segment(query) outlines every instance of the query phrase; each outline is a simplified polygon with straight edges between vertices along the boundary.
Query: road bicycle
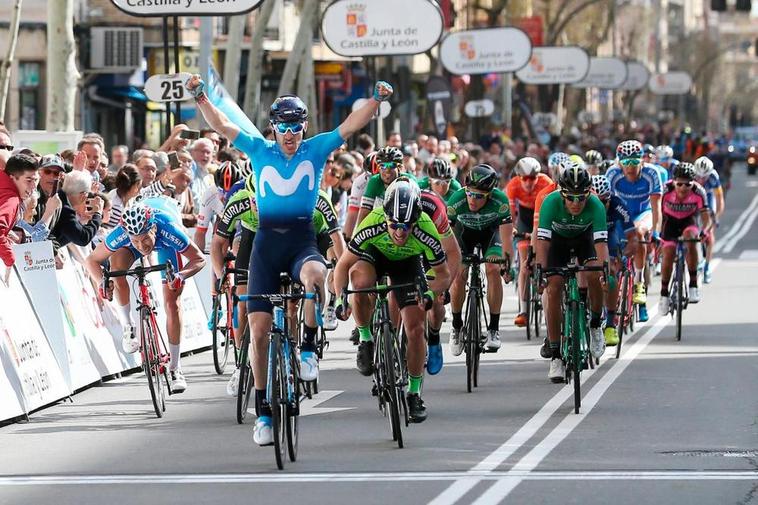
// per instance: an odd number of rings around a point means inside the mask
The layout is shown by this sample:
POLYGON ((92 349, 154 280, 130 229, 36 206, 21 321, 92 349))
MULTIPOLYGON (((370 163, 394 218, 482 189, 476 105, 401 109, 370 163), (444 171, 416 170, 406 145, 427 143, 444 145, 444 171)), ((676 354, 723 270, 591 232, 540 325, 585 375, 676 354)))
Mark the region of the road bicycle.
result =
POLYGON ((676 242, 676 248, 674 264, 674 274, 670 283, 669 292, 669 313, 676 318, 676 340, 680 342, 682 335, 682 321, 683 313, 686 309, 689 303, 688 291, 686 285, 689 276, 687 272, 686 263, 686 243, 697 243, 701 242, 701 238, 689 238, 679 237, 676 242))
POLYGON ((212 311, 209 326, 212 336, 212 352, 215 371, 219 375, 223 374, 229 359, 230 350, 234 349, 236 365, 239 361, 239 356, 234 344, 236 331, 238 327, 238 317, 236 289, 233 282, 233 274, 247 276, 247 270, 233 268, 234 255, 229 251, 225 257, 222 277, 216 281, 215 293, 212 299, 212 311))
POLYGON ((510 261, 506 259, 493 259, 481 257, 479 250, 477 247, 473 254, 464 255, 462 259, 463 264, 469 268, 469 278, 465 306, 465 314, 463 332, 463 343, 466 356, 467 382, 467 392, 471 393, 473 388, 478 387, 478 378, 480 358, 480 354, 487 351, 484 345, 486 338, 482 333, 482 321, 485 314, 484 309, 484 291, 480 266, 485 263, 501 265, 501 273, 510 267, 510 261))
POLYGON ((393 440, 397 442, 399 448, 403 448, 403 441, 401 417, 407 427, 409 422, 408 411, 405 392, 408 381, 408 375, 403 345, 398 334, 391 321, 388 297, 389 293, 397 290, 414 288, 418 297, 422 293, 421 282, 387 285, 386 278, 372 288, 346 290, 346 294, 367 294, 376 295, 372 324, 372 332, 375 337, 374 358, 374 383, 373 392, 377 397, 380 411, 389 421, 393 440))
POLYGON ((588 310, 580 293, 577 276, 581 272, 602 272, 608 279, 608 266, 607 262, 602 266, 584 266, 578 265, 574 262, 566 266, 542 269, 538 274, 540 278, 545 275, 559 274, 565 278, 562 306, 563 318, 561 336, 561 355, 565 365, 565 381, 568 385, 573 381, 574 391, 574 411, 578 415, 581 404, 581 384, 580 377, 581 371, 591 366, 592 356, 589 349, 590 339, 588 320, 588 310))
POLYGON ((276 464, 280 470, 284 468, 285 452, 291 462, 296 461, 298 449, 300 403, 305 394, 304 384, 300 377, 300 368, 295 337, 292 332, 287 314, 287 306, 289 301, 316 300, 316 311, 318 315, 318 295, 314 293, 303 293, 294 288, 294 283, 288 274, 282 273, 280 277, 281 292, 274 294, 252 295, 239 295, 240 301, 259 300, 269 301, 274 307, 272 328, 269 337, 266 400, 272 411, 272 425, 276 464))
POLYGON ((170 263, 151 266, 145 266, 144 258, 141 258, 139 266, 127 270, 115 271, 104 270, 103 282, 106 286, 111 278, 131 276, 136 278, 136 284, 135 297, 138 301, 137 310, 139 314, 140 348, 142 363, 142 367, 146 377, 153 406, 157 417, 162 418, 166 408, 166 393, 171 394, 168 370, 169 354, 165 340, 157 322, 156 306, 147 274, 154 272, 166 271, 166 279, 170 282, 173 277, 173 269, 170 263))
POLYGON ((617 326, 619 341, 616 347, 616 359, 619 359, 624 335, 633 333, 636 314, 632 300, 633 296, 635 268, 631 257, 624 256, 619 250, 619 259, 618 263, 620 266, 616 275, 619 289, 618 306, 618 322, 617 326))

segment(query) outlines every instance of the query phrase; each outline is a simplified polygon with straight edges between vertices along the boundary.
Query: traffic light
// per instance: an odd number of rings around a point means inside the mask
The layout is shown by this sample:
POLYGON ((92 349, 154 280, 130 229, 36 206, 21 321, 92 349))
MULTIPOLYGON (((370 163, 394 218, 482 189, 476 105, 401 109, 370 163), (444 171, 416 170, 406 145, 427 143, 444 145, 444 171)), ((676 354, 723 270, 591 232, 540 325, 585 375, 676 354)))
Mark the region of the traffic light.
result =
POLYGON ((723 12, 727 10, 726 0, 711 0, 711 10, 716 11, 723 12))
POLYGON ((740 12, 750 12, 751 10, 751 0, 736 0, 735 9, 740 12))

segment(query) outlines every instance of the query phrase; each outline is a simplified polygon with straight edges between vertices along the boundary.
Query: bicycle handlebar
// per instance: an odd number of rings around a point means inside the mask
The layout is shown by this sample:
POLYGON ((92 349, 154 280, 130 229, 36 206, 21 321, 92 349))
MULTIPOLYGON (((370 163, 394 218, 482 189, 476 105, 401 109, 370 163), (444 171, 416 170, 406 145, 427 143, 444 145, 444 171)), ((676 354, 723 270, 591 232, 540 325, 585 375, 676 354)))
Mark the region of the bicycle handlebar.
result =
POLYGON ((406 283, 389 285, 383 284, 378 284, 375 286, 368 288, 354 289, 356 290, 346 289, 345 294, 385 294, 392 291, 409 288, 416 288, 419 293, 421 292, 421 285, 418 283, 406 283))
POLYGON ((173 274, 173 267, 169 262, 164 264, 154 265, 145 267, 139 266, 132 269, 117 271, 109 271, 108 269, 104 269, 104 275, 105 279, 118 277, 133 276, 142 277, 153 272, 165 271, 169 274, 173 274))
POLYGON ((462 260, 463 264, 468 265, 473 265, 486 263, 493 264, 506 265, 510 265, 510 259, 506 259, 496 258, 493 259, 489 258, 483 258, 477 255, 463 255, 462 260))
POLYGON ((281 303, 287 300, 312 300, 317 298, 317 294, 315 293, 294 293, 288 294, 284 293, 274 294, 246 295, 248 294, 238 296, 239 300, 244 302, 252 300, 259 301, 263 300, 268 301, 274 304, 281 303))

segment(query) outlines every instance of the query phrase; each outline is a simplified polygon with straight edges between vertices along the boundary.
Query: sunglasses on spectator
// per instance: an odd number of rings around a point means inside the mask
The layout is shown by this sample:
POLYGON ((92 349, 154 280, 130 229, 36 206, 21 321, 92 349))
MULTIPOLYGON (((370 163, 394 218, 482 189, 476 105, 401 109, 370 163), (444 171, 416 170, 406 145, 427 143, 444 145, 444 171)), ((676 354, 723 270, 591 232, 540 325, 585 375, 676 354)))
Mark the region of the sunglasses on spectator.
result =
POLYGON ((391 221, 389 221, 388 224, 389 228, 393 230, 399 230, 404 232, 408 232, 411 228, 413 224, 403 223, 399 223, 391 221))
POLYGON ((391 162, 385 162, 383 163, 379 163, 379 168, 382 170, 394 170, 398 169, 401 165, 399 163, 391 162))
POLYGON ((630 158, 626 159, 620 160, 621 165, 626 166, 637 166, 641 164, 643 159, 639 158, 630 158))
POLYGON ((674 183, 677 185, 675 186, 682 187, 690 187, 694 185, 693 181, 682 182, 678 181, 674 183))
POLYGON ((471 191, 466 191, 466 195, 471 198, 479 200, 487 197, 486 193, 475 192, 471 191))
POLYGON ((6 150, 8 151, 12 151, 14 150, 14 146, 12 145, 0 145, 0 149, 6 150))
POLYGON ((286 134, 289 130, 294 134, 300 133, 304 128, 304 123, 300 122, 280 122, 272 124, 279 134, 286 134))
POLYGON ((586 201, 589 197, 589 193, 577 194, 573 194, 562 192, 561 194, 563 198, 571 202, 580 203, 586 201))

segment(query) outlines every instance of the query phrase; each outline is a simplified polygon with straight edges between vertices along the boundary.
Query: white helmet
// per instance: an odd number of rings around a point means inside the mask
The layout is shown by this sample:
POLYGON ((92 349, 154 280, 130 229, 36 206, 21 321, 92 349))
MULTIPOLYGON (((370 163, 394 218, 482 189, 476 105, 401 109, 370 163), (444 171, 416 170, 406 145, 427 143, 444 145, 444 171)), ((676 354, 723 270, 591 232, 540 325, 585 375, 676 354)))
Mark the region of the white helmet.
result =
POLYGON ((666 145, 660 145, 656 147, 655 152, 656 159, 660 162, 665 162, 670 160, 673 156, 673 150, 670 146, 666 145))
POLYGON ((709 158, 705 156, 701 156, 696 160, 694 164, 695 170, 697 177, 702 178, 709 174, 713 169, 713 162, 709 158))
POLYGON ((593 189, 596 194, 601 200, 604 200, 611 195, 611 186, 609 181, 606 175, 593 175, 592 180, 593 189))
POLYGON ((541 166, 540 162, 536 159, 532 157, 524 157, 517 162, 515 169, 515 173, 519 176, 535 176, 541 172, 541 166))

